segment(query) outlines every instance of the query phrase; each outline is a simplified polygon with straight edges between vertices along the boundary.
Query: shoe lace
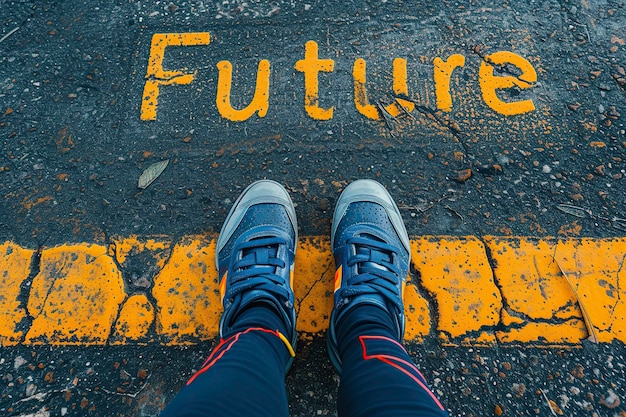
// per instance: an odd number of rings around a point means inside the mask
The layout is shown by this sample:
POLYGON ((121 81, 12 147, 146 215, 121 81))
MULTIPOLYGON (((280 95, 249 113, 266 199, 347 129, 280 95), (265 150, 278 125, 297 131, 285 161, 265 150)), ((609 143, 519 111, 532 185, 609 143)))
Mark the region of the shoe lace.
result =
POLYGON ((289 291, 284 287, 285 283, 284 279, 277 273, 277 269, 286 267, 285 261, 277 257, 280 246, 287 244, 286 238, 277 237, 267 237, 254 239, 240 244, 236 249, 242 253, 241 259, 235 262, 233 266, 233 272, 231 276, 231 285, 229 289, 228 297, 232 299, 238 294, 246 291, 255 290, 262 290, 278 296, 284 300, 289 300, 289 291))
POLYGON ((400 268, 393 263, 394 259, 399 253, 398 248, 379 240, 373 236, 367 235, 362 235, 349 238, 346 243, 355 246, 355 254, 348 259, 347 266, 350 267, 357 265, 357 273, 350 278, 348 283, 349 295, 374 294, 380 294, 397 305, 401 303, 400 297, 397 286, 400 279, 400 268))

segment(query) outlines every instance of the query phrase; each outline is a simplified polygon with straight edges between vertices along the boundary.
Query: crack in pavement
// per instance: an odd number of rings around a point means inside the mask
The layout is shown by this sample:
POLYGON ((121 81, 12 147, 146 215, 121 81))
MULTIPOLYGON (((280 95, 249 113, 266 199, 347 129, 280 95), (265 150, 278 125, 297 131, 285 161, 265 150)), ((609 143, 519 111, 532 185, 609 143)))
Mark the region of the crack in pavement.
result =
POLYGON ((115 333, 115 327, 118 322, 121 315, 122 309, 129 297, 126 281, 124 278, 122 268, 120 264, 117 259, 117 243, 110 238, 105 231, 105 236, 106 242, 112 247, 113 255, 109 257, 111 257, 114 263, 120 272, 120 275, 122 275, 122 280, 124 287, 124 298, 118 305, 117 311, 115 316, 111 323, 108 335, 105 342, 107 345, 110 344, 112 338, 115 333))
MULTIPOLYGON (((474 331, 465 334, 466 337, 475 334, 479 334, 483 331, 501 331, 521 329, 530 324, 542 324, 561 325, 573 320, 585 320, 581 311, 580 314, 571 313, 573 314, 566 317, 557 317, 557 314, 574 305, 573 303, 569 302, 552 312, 552 316, 547 318, 538 317, 534 317, 522 312, 513 309, 504 293, 502 284, 496 272, 497 268, 496 262, 492 255, 491 250, 482 236, 477 236, 484 246, 485 250, 485 254, 489 263, 495 285, 499 292, 502 302, 502 306, 500 310, 500 321, 495 325, 485 325, 474 331), (511 316, 525 321, 522 323, 514 323, 504 324, 503 315, 506 311, 511 316)), ((535 257, 533 257, 534 265, 538 275, 541 276, 535 257)), ((542 287, 541 293, 544 298, 547 297, 542 287)))
POLYGON ((492 275, 494 284, 499 293, 501 302, 501 306, 499 314, 499 321, 495 326, 501 326, 506 327, 503 323, 503 314, 506 312, 515 317, 517 317, 512 313, 518 313, 510 307, 507 299, 504 294, 501 283, 496 272, 497 267, 497 263, 493 257, 491 250, 486 241, 482 235, 478 235, 477 239, 482 243, 484 250, 492 275))
MULTIPOLYGON (((55 275, 51 282, 46 291, 45 297, 43 297, 43 301, 41 303, 41 307, 37 313, 35 314, 29 313, 30 316, 33 317, 33 320, 37 318, 41 315, 44 310, 47 303, 47 301, 49 297, 52 293, 53 288, 56 282, 58 273, 53 275, 55 275)), ((55 267, 55 272, 58 272, 55 267)), ((31 291, 32 289, 32 282, 31 284, 31 291)), ((29 299, 30 297, 30 292, 29 294, 29 299)), ((38 271, 41 272, 41 270, 38 271)))
POLYGON ((324 277, 329 270, 331 270, 331 268, 332 262, 329 262, 325 270, 321 273, 319 278, 315 280, 306 293, 301 298, 297 299, 296 300, 297 304, 296 309, 296 315, 300 314, 301 307, 304 301, 310 294, 315 286, 324 280, 324 277))
MULTIPOLYGON (((527 344, 532 342, 527 341, 523 342, 502 342, 496 332, 506 332, 512 330, 522 330, 529 324, 563 325, 573 320, 583 320, 579 317, 575 316, 563 318, 534 319, 530 324, 526 322, 522 323, 512 323, 508 325, 503 325, 501 322, 495 325, 482 325, 478 328, 467 332, 455 339, 465 338, 468 339, 474 339, 479 337, 483 333, 488 333, 493 334, 496 342, 499 346, 503 344, 507 346, 512 344, 519 343, 527 344)), ((566 342, 561 341, 555 344, 562 345, 566 345, 566 342)), ((444 333, 450 334, 442 330, 441 332, 444 333)), ((452 342, 454 339, 450 337, 452 342)), ((573 345, 578 343, 570 343, 573 345)), ((537 342, 541 342, 538 339, 537 342)))
POLYGON ((440 126, 446 128, 451 133, 454 138, 462 147, 466 157, 474 161, 475 157, 471 153, 467 145, 464 140, 469 138, 469 135, 462 131, 460 129, 459 125, 446 116, 442 116, 441 112, 413 101, 414 100, 407 100, 414 103, 416 109, 419 113, 436 122, 440 126))
POLYGON ((149 75, 145 77, 145 80, 150 81, 157 81, 161 82, 166 85, 174 80, 178 79, 179 78, 188 76, 191 74, 179 73, 181 74, 176 74, 169 77, 158 77, 153 74, 149 75))
MULTIPOLYGON (((168 341, 167 337, 158 333, 157 328, 161 308, 159 305, 158 300, 153 293, 156 282, 156 278, 169 264, 174 254, 175 247, 182 242, 183 238, 172 235, 172 239, 168 243, 167 256, 163 261, 163 267, 157 270, 152 279, 149 288, 146 288, 144 292, 142 292, 150 303, 152 303, 154 317, 147 331, 147 334, 153 335, 157 338, 161 337, 163 341, 168 341)), ((107 343, 111 343, 111 339, 114 334, 112 333, 108 338, 107 343)), ((126 280, 124 280, 123 270, 120 269, 125 284, 126 286, 126 280)), ((123 305, 121 303, 120 308, 120 312, 123 305)))
MULTIPOLYGON (((485 44, 478 44, 471 48, 467 48, 469 52, 477 56, 485 63, 495 68, 499 72, 510 76, 514 78, 523 84, 525 88, 535 87, 538 83, 524 80, 518 72, 511 70, 511 68, 517 68, 516 66, 509 63, 503 65, 497 63, 492 60, 486 55, 480 52, 485 46, 485 44)), ((520 86, 516 84, 517 88, 520 86)))
POLYGON ((624 255, 619 266, 618 270, 616 272, 616 286, 617 298, 615 302, 611 308, 609 316, 610 324, 606 330, 611 331, 614 321, 614 314, 616 309, 618 305, 621 301, 621 294, 620 275, 626 261, 626 255, 624 255))
MULTIPOLYGON (((554 312, 553 317, 557 317, 556 316, 558 313, 566 311, 568 308, 572 307, 576 307, 576 303, 572 302, 573 301, 568 301, 568 302, 560 307, 555 311, 554 312)), ((580 315, 579 318, 583 319, 582 315, 580 315)))
POLYGON ((21 335, 19 343, 23 343, 35 317, 31 314, 28 308, 28 302, 33 281, 40 271, 40 266, 42 249, 40 245, 32 255, 29 267, 29 274, 22 282, 20 286, 20 291, 17 299, 19 303, 17 308, 23 308, 25 315, 15 326, 15 330, 21 330, 21 335))
POLYGON ((428 307, 430 326, 429 332, 427 336, 435 336, 435 329, 440 330, 438 329, 439 317, 439 311, 438 302, 434 294, 429 291, 423 284, 421 278, 421 273, 411 261, 410 266, 411 284, 415 286, 418 294, 425 299, 428 307))
MULTIPOLYGON (((482 324, 478 321, 479 326, 460 335, 452 337, 452 331, 440 327, 440 312, 436 293, 431 293, 422 283, 420 271, 411 264, 411 283, 418 289, 418 294, 426 300, 430 316, 430 332, 424 337, 443 337, 454 343, 467 339, 478 338, 485 332, 495 335, 495 339, 498 344, 502 343, 501 338, 493 333, 498 332, 507 332, 524 329, 529 325, 566 325, 574 320, 584 322, 584 317, 578 308, 574 311, 566 311, 576 304, 571 300, 553 311, 551 317, 534 317, 526 313, 513 308, 505 293, 502 281, 497 272, 497 263, 484 237, 477 237, 483 246, 484 254, 488 262, 493 279, 493 283, 499 294, 501 304, 498 309, 499 315, 497 322, 490 324, 482 324), (512 318, 518 319, 508 323, 505 313, 512 318), (565 313, 562 317, 558 317, 558 313, 565 313)), ((537 272, 540 276, 537 263, 535 265, 537 272)), ((544 299, 547 293, 543 292, 544 299)))

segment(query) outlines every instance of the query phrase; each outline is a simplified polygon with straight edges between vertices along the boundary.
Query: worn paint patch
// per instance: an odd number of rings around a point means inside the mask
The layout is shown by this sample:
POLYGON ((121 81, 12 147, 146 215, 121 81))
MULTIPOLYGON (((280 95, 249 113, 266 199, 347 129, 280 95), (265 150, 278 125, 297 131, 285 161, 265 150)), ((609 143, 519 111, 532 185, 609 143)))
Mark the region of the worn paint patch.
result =
POLYGON ((204 340, 216 336, 222 309, 218 290, 217 273, 214 258, 216 241, 205 237, 187 237, 175 245, 168 261, 160 272, 155 278, 152 294, 156 301, 156 332, 165 337, 167 343, 187 343, 191 340, 204 340))
POLYGON ((15 327, 26 317, 26 311, 18 299, 22 282, 29 276, 31 259, 33 255, 34 251, 22 248, 14 243, 8 241, 0 244, 0 346, 18 345, 24 334, 15 327))
POLYGON ((420 293, 416 285, 413 285, 410 280, 405 288, 404 295, 404 302, 406 322, 405 327, 405 339, 414 341, 420 343, 431 333, 431 314, 428 302, 420 293))
POLYGON ((501 290, 509 320, 503 322, 507 329, 496 333, 498 340, 505 343, 512 342, 521 342, 525 343, 540 342, 552 344, 561 343, 578 343, 586 334, 583 318, 571 288, 563 276, 553 256, 557 241, 537 239, 486 238, 485 241, 495 268, 496 279, 501 290))
POLYGON ((610 342, 614 340, 624 341, 626 337, 626 289, 621 285, 626 277, 624 266, 626 259, 626 239, 597 239, 586 238, 580 239, 560 240, 557 245, 554 256, 561 269, 570 281, 579 301, 587 312, 590 323, 595 329, 600 342, 610 342))
POLYGON ((108 338, 120 304, 124 298, 124 285, 121 274, 112 258, 107 255, 107 248, 99 245, 81 244, 79 245, 64 245, 43 250, 41 254, 40 270, 33 280, 27 307, 33 322, 26 336, 26 342, 34 344, 105 344, 108 338))
MULTIPOLYGON (((626 239, 572 239, 504 237, 443 237, 426 236, 411 240, 413 271, 405 289, 406 339, 419 342, 434 335, 444 343, 456 345, 525 344, 555 346, 578 344, 589 335, 588 323, 592 326, 600 342, 626 341, 624 293, 621 283, 626 255, 626 239), (583 319, 583 306, 590 322, 583 319)), ((0 245, 0 339, 2 345, 27 344, 122 344, 158 341, 168 344, 194 343, 216 337, 222 311, 214 259, 215 239, 204 236, 190 236, 174 244, 165 237, 143 238, 116 238, 108 247, 90 244, 66 245, 41 250, 39 271, 31 284, 27 305, 22 306, 22 283, 29 275, 34 252, 9 242, 0 245), (157 268, 151 288, 145 288, 122 280, 128 263, 143 259, 142 254, 156 263, 157 268)), ((304 237, 299 240, 293 277, 298 318, 297 327, 302 337, 325 332, 333 303, 334 262, 328 237, 304 237)))
POLYGON ((324 332, 328 328, 330 315, 333 305, 333 280, 335 269, 334 259, 331 252, 330 239, 322 237, 301 238, 296 254, 293 286, 297 312, 297 328, 299 332, 314 334, 324 332))
POLYGON ((549 346, 559 346, 575 344, 579 343, 586 335, 584 323, 578 317, 555 324, 546 322, 525 322, 522 327, 513 326, 502 332, 496 332, 497 338, 500 343, 507 344, 523 344, 549 346))
POLYGON ((443 342, 454 343, 461 343, 472 340, 478 344, 496 342, 493 331, 485 328, 492 328, 498 323, 502 302, 500 292, 495 283, 492 271, 482 242, 476 238, 444 238, 424 237, 411 241, 413 263, 420 276, 421 283, 437 304, 437 328, 438 336, 443 342), (468 334, 477 335, 468 339, 468 334))
POLYGON ((165 55, 165 48, 170 47, 195 46, 204 46, 210 44, 210 34, 206 32, 200 32, 196 33, 167 33, 163 34, 159 33, 153 35, 151 43, 150 55, 145 76, 146 80, 142 99, 140 116, 142 120, 156 120, 158 103, 159 91, 160 86, 169 85, 183 85, 190 84, 195 78, 195 71, 192 72, 179 70, 167 70, 163 68, 163 62, 165 55))
POLYGON ((111 344, 123 344, 134 341, 145 339, 149 334, 150 327, 154 321, 155 315, 154 307, 145 294, 133 294, 124 303, 121 308, 118 320, 115 324, 115 328, 111 344))
POLYGON ((162 268, 164 265, 171 246, 171 239, 166 236, 153 237, 145 239, 141 239, 135 235, 125 237, 116 237, 112 238, 112 243, 109 247, 109 254, 114 257, 119 264, 124 264, 128 257, 145 251, 150 252, 155 259, 158 266, 162 268))

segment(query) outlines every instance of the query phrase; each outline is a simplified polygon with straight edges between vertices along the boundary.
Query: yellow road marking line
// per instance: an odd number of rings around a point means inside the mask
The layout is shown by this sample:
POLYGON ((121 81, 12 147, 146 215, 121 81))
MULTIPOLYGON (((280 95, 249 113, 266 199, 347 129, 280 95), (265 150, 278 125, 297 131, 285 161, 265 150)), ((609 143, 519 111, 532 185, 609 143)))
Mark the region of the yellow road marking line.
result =
POLYGON ((40 272, 33 279, 26 308, 33 319, 25 337, 25 343, 30 344, 55 342, 72 343, 90 343, 101 344, 106 342, 120 306, 125 297, 124 283, 120 272, 104 246, 88 244, 64 245, 43 250, 41 254, 40 272))
MULTIPOLYGON (((546 346, 577 345, 590 334, 587 326, 592 326, 600 342, 626 341, 626 289, 620 285, 626 257, 626 239, 568 239, 513 237, 471 237, 424 236, 411 239, 413 271, 405 290, 405 303, 407 322, 405 338, 419 342, 429 337, 437 337, 443 344, 458 345, 528 344, 546 346), (589 319, 585 323, 579 303, 584 305, 589 319)), ((85 243, 44 248, 38 253, 10 242, 0 243, 0 345, 34 344, 71 345, 157 343, 170 344, 194 343, 216 337, 221 306, 214 260, 215 238, 206 236, 190 236, 175 242, 166 237, 131 237, 117 237, 108 245, 85 243), (130 285, 127 267, 135 256, 154 265, 151 287, 130 285), (31 263, 39 255, 39 270, 31 271, 31 263)), ((297 328, 303 337, 325 332, 333 303, 334 262, 327 237, 306 237, 300 239, 296 257, 294 289, 298 314, 297 328)))
POLYGON ((21 283, 29 274, 30 260, 33 255, 33 251, 21 248, 21 247, 10 242, 6 242, 0 245, 0 345, 17 343, 22 337, 22 332, 16 329, 16 323, 20 323, 26 316, 24 309, 20 307, 19 299, 21 283))

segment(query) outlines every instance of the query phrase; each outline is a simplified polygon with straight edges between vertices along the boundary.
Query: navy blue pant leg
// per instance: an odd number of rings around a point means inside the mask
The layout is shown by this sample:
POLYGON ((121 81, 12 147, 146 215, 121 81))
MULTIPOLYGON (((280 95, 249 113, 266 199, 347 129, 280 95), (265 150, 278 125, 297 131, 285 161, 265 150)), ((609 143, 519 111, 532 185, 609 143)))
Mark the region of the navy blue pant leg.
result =
POLYGON ((289 412, 286 391, 284 382, 285 372, 290 356, 287 346, 279 337, 277 330, 285 335, 284 325, 273 310, 262 307, 255 307, 247 310, 237 319, 237 331, 225 336, 211 353, 201 368, 187 383, 161 414, 161 417, 252 416, 288 416, 289 412))
POLYGON ((342 370, 338 402, 338 413, 340 417, 354 417, 359 416, 368 417, 383 416, 442 417, 448 415, 441 403, 428 387, 424 378, 402 345, 395 340, 397 336, 392 332, 393 324, 387 312, 375 306, 369 305, 363 305, 353 308, 338 324, 338 334, 339 350, 342 363, 342 370))

